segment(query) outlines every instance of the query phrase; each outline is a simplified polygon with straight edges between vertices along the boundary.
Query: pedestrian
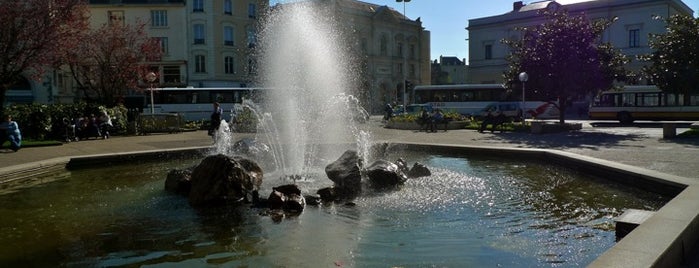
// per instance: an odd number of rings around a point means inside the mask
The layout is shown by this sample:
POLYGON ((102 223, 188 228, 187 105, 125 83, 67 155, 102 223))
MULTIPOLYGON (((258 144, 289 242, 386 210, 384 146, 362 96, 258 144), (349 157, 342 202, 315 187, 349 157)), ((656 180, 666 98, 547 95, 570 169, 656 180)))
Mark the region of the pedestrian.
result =
POLYGON ((393 115, 393 108, 390 103, 386 103, 384 110, 385 114, 384 116, 384 120, 389 121, 393 115))
POLYGON ((213 137, 218 130, 220 126, 222 118, 223 110, 218 102, 214 102, 213 107, 213 111, 211 115, 211 126, 209 130, 209 135, 213 137))
POLYGON ((13 121, 11 115, 4 115, 5 120, 0 124, 0 148, 4 144, 7 139, 10 143, 10 147, 14 152, 18 151, 21 147, 21 143, 22 139, 21 132, 17 123, 13 121))

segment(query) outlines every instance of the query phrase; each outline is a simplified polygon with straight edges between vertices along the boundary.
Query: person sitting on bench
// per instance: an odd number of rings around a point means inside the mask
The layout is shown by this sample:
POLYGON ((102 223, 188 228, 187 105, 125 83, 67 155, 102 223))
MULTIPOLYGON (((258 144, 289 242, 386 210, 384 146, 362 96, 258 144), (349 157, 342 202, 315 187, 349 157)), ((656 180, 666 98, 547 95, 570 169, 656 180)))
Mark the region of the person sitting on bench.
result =
POLYGON ((436 109, 433 113, 430 124, 430 131, 432 132, 436 132, 436 125, 439 124, 444 123, 444 116, 441 110, 440 109, 436 109))

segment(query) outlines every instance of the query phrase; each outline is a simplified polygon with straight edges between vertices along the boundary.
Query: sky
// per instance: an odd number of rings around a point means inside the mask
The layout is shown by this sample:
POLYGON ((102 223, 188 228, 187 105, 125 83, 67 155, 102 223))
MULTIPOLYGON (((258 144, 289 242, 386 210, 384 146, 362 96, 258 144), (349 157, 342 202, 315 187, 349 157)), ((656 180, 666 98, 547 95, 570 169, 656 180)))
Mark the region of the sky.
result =
MULTIPOLYGON (((425 29, 431 32, 431 59, 437 59, 441 56, 453 56, 461 59, 468 58, 468 45, 467 41, 468 35, 466 29, 469 19, 500 15, 511 11, 514 0, 488 0, 484 1, 476 0, 411 0, 405 4, 405 14, 412 20, 420 18, 425 29)), ((393 0, 360 0, 364 2, 388 6, 402 13, 404 8, 404 3, 393 0)), ((699 0, 681 0, 694 11, 694 16, 699 18, 699 0)), ((284 3, 291 0, 270 0, 270 6, 279 2, 284 3)), ((558 2, 565 4, 574 0, 559 0, 558 2)), ((538 1, 523 1, 526 4, 538 1)))

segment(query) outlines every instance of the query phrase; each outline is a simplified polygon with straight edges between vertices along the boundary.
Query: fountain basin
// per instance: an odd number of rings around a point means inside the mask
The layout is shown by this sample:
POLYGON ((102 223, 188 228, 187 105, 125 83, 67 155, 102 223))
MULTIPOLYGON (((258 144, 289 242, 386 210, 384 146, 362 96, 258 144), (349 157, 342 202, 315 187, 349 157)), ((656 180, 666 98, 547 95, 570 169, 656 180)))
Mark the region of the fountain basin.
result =
MULTIPOLYGON (((629 259, 618 257, 617 252, 627 253, 634 250, 626 248, 626 244, 636 244, 632 242, 624 242, 641 239, 648 243, 642 235, 639 239, 637 233, 661 233, 665 236, 677 234, 673 239, 652 239, 653 247, 647 247, 653 250, 664 243, 665 247, 657 253, 650 256, 657 256, 651 263, 670 264, 674 261, 681 260, 681 258, 673 258, 672 254, 677 254, 676 244, 684 242, 685 246, 696 237, 690 230, 682 229, 682 223, 675 226, 667 226, 662 219, 673 216, 673 222, 679 221, 678 217, 691 218, 691 213, 683 213, 683 215, 672 215, 679 209, 671 206, 676 203, 685 204, 684 198, 692 196, 687 191, 692 188, 681 178, 659 174, 648 174, 649 171, 593 159, 572 154, 547 150, 495 149, 476 147, 460 146, 409 144, 395 144, 388 147, 401 150, 409 149, 421 151, 427 149, 432 153, 442 153, 470 155, 474 154, 488 156, 523 158, 534 158, 548 162, 554 162, 584 173, 590 172, 600 177, 618 178, 625 182, 640 185, 671 195, 681 193, 661 209, 646 223, 642 225, 606 253, 591 264, 606 266, 610 264, 629 264, 629 259), (662 228, 652 228, 653 223, 658 221, 662 228), (619 245, 625 245, 624 247, 619 249, 619 245)), ((68 166, 72 168, 80 166, 93 166, 96 161, 111 161, 108 156, 95 156, 93 157, 74 158, 68 166)), ((156 152, 146 152, 129 156, 128 154, 117 156, 117 159, 129 159, 139 161, 139 155, 145 159, 153 158, 151 154, 156 152)), ((184 153, 201 152, 202 148, 192 148, 185 150, 173 150, 172 153, 184 153)), ((632 263, 642 265, 641 261, 651 261, 648 256, 644 258, 634 258, 632 263)), ((644 250, 643 254, 648 255, 644 250)))

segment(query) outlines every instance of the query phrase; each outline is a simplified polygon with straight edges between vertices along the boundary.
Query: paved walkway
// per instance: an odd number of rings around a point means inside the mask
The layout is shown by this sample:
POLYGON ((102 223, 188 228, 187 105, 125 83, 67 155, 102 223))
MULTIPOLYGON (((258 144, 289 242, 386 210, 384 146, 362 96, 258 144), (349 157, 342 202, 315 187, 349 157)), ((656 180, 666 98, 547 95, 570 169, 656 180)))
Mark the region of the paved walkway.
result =
MULTIPOLYGON (((612 161, 688 178, 699 179, 699 139, 671 139, 667 140, 662 138, 662 129, 638 127, 616 127, 598 128, 584 123, 582 131, 566 133, 546 134, 514 133, 479 133, 473 130, 452 130, 445 132, 430 133, 383 128, 379 118, 374 116, 364 127, 370 130, 374 141, 452 144, 503 147, 555 149, 612 161)), ((69 143, 59 146, 24 148, 16 153, 5 149, 0 150, 0 174, 27 164, 65 157, 178 148, 208 146, 212 145, 212 141, 205 131, 197 131, 172 134, 154 134, 143 136, 114 137, 106 140, 91 140, 69 143)), ((253 134, 236 134, 236 138, 249 137, 253 134)), ((678 128, 678 133, 684 130, 678 128)))

